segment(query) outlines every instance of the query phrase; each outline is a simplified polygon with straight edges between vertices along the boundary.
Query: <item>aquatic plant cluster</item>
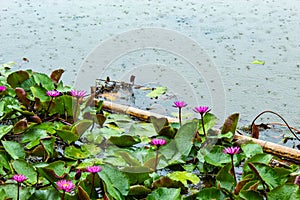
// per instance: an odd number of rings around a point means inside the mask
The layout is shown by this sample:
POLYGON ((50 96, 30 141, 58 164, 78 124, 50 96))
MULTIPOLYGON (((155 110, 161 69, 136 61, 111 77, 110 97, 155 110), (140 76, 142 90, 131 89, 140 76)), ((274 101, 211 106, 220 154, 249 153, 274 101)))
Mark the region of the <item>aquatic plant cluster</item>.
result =
POLYGON ((201 117, 183 121, 182 113, 187 105, 185 101, 176 101, 172 106, 178 109, 178 122, 169 122, 164 118, 150 117, 151 122, 134 120, 128 115, 112 113, 103 109, 103 102, 95 100, 93 94, 88 95, 86 91, 78 90, 64 85, 60 79, 64 70, 56 70, 49 75, 28 70, 10 71, 11 64, 3 64, 0 68, 0 137, 1 141, 0 150, 0 199, 44 200, 73 199, 145 199, 149 200, 158 199, 300 199, 299 184, 299 167, 293 164, 289 166, 285 165, 272 166, 272 162, 278 158, 263 152, 261 146, 253 143, 246 143, 238 144, 233 138, 237 126, 238 114, 233 114, 226 121, 220 131, 214 129, 217 118, 212 114, 208 106, 199 106, 194 108, 194 112, 199 113, 201 117))

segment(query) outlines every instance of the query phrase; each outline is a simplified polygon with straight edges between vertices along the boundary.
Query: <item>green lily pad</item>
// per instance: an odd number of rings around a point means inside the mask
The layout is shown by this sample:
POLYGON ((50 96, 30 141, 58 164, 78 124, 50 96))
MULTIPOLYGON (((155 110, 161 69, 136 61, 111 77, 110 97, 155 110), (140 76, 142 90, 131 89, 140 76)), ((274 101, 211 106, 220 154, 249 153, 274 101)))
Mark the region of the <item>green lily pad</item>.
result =
POLYGON ((27 162, 23 160, 16 160, 12 162, 12 165, 15 170, 18 174, 22 174, 26 176, 27 178, 27 182, 31 184, 35 184, 37 181, 37 173, 35 169, 34 169, 32 165, 27 162))
POLYGON ((162 95, 166 93, 167 89, 166 87, 157 87, 156 88, 155 87, 152 91, 145 96, 152 98, 157 98, 162 95))
POLYGON ((7 78, 7 83, 13 88, 15 88, 21 85, 25 80, 29 78, 29 75, 27 71, 19 70, 21 71, 17 71, 10 74, 7 78))
POLYGON ((14 159, 25 158, 25 152, 23 148, 19 143, 12 141, 1 141, 3 145, 4 148, 10 156, 14 159))
POLYGON ((197 196, 197 200, 210 200, 214 199, 219 200, 226 199, 226 196, 220 189, 213 187, 209 188, 205 188, 200 191, 197 196))
POLYGON ((133 145, 141 142, 140 138, 136 136, 124 135, 120 136, 111 136, 109 139, 112 143, 119 147, 129 147, 133 145))
POLYGON ((14 125, 0 125, 0 139, 12 130, 13 126, 14 125))
POLYGON ((183 171, 178 171, 171 173, 167 175, 169 177, 174 180, 182 182, 187 188, 188 185, 188 181, 189 181, 194 184, 198 184, 200 180, 196 175, 189 172, 183 171))
POLYGON ((265 61, 257 60, 257 59, 253 61, 252 60, 251 64, 264 65, 265 63, 265 61))
POLYGON ((147 196, 146 200, 161 200, 165 199, 179 200, 181 199, 180 191, 181 191, 180 189, 170 188, 160 188, 155 190, 147 196))
POLYGON ((129 192, 130 185, 128 177, 122 172, 117 169, 104 165, 102 166, 102 171, 100 172, 98 172, 99 177, 101 178, 106 186, 107 191, 113 198, 118 200, 120 199, 124 199, 124 196, 127 196, 129 192))

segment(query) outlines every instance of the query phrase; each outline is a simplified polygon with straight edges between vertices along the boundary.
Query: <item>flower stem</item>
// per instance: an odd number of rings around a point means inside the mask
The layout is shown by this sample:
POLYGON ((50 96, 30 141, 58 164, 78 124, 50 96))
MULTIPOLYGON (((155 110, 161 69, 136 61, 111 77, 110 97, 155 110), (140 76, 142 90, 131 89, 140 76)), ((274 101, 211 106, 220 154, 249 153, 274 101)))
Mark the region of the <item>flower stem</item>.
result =
POLYGON ((76 102, 74 116, 73 115, 74 119, 74 122, 78 121, 77 120, 77 112, 79 104, 79 98, 76 98, 76 102))
POLYGON ((92 173, 92 183, 91 187, 90 196, 92 199, 93 188, 94 190, 94 185, 95 173, 92 173))
POLYGON ((17 200, 19 200, 20 192, 20 183, 18 181, 18 185, 17 196, 17 200))
POLYGON ((205 115, 201 114, 201 119, 202 127, 204 136, 205 138, 206 134, 204 124, 204 116, 205 115))
POLYGON ((53 100, 53 97, 51 97, 51 99, 49 103, 48 107, 45 113, 45 118, 46 118, 48 113, 53 100))
POLYGON ((65 191, 64 190, 61 198, 61 200, 64 200, 65 195, 65 191))
POLYGON ((234 166, 234 157, 233 159, 234 155, 231 155, 231 163, 232 165, 231 172, 233 175, 235 182, 236 184, 237 182, 234 166))
POLYGON ((157 147, 156 153, 155 166, 155 171, 157 171, 158 159, 158 149, 157 147))
POLYGON ((179 108, 179 120, 180 128, 182 126, 182 122, 181 113, 181 108, 179 108))

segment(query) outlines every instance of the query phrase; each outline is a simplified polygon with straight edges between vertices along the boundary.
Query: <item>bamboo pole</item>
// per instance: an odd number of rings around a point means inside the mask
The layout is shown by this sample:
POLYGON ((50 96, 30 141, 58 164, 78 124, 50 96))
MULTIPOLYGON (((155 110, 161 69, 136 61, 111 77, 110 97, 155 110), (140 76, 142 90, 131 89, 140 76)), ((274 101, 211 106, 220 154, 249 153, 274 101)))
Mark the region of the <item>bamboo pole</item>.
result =
MULTIPOLYGON (((292 148, 287 147, 270 142, 257 139, 242 135, 236 134, 235 133, 234 138, 239 143, 245 143, 252 142, 260 145, 262 148, 264 152, 272 154, 276 156, 281 159, 288 159, 294 161, 298 163, 300 162, 300 151, 292 148)), ((119 104, 107 101, 103 101, 103 109, 118 113, 121 113, 129 115, 145 121, 150 121, 150 116, 154 116, 158 118, 165 118, 170 122, 178 122, 178 119, 162 115, 148 111, 146 111, 136 108, 119 104)))

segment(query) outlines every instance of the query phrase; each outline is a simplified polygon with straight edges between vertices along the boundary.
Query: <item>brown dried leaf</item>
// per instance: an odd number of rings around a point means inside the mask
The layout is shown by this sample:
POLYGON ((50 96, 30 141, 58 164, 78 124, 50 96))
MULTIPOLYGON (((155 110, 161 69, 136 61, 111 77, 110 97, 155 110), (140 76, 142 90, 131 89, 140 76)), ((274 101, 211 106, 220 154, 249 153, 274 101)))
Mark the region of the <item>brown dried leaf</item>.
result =
POLYGON ((50 77, 53 82, 57 84, 59 81, 64 71, 63 69, 56 69, 58 70, 54 70, 51 74, 50 77))
POLYGON ((252 127, 251 132, 252 138, 259 139, 259 130, 257 125, 253 124, 252 127))

